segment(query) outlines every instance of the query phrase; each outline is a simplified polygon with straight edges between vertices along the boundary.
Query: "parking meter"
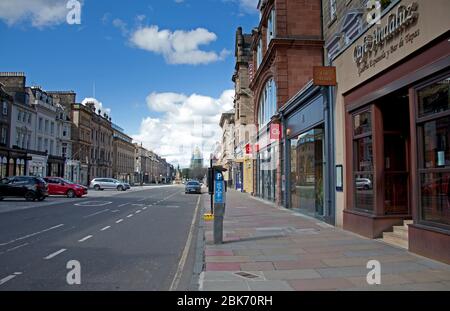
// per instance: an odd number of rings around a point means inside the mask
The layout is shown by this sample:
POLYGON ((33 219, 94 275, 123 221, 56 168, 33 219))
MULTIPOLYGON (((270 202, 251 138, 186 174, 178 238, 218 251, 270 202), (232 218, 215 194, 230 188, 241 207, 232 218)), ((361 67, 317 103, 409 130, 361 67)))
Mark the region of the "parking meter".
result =
POLYGON ((214 202, 214 244, 223 244, 223 221, 225 213, 226 199, 226 186, 223 173, 225 170, 219 166, 214 169, 214 196, 213 194, 214 202))

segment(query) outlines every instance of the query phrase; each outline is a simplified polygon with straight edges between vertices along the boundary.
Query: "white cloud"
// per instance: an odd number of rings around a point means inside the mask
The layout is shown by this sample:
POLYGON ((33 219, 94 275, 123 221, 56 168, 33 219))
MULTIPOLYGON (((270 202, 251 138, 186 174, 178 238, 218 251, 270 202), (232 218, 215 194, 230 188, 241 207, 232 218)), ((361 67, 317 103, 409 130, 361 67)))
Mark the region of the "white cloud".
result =
POLYGON ((130 36, 130 41, 135 47, 158 54, 163 55, 167 63, 172 64, 189 64, 191 65, 206 64, 222 60, 230 53, 226 49, 219 53, 212 51, 205 51, 200 49, 200 46, 209 44, 217 40, 217 35, 203 28, 199 28, 189 31, 179 30, 173 31, 165 29, 161 31, 158 26, 152 26, 139 28, 130 36))
POLYGON ((66 8, 67 0, 0 0, 0 19, 10 26, 23 22, 30 21, 33 27, 42 28, 48 26, 57 25, 65 22, 69 10, 66 8))
POLYGON ((100 109, 102 116, 105 112, 109 117, 111 114, 111 109, 107 108, 104 107, 102 102, 101 102, 94 98, 85 98, 82 102, 81 104, 86 106, 87 103, 94 103, 95 105, 97 114, 100 109))
POLYGON ((199 146, 203 153, 205 159, 209 158, 209 154, 215 149, 217 141, 219 141, 221 136, 221 130, 219 124, 220 118, 222 113, 233 108, 234 90, 227 90, 222 93, 220 97, 216 98, 195 94, 189 96, 177 93, 151 93, 147 98, 147 105, 150 110, 158 112, 163 115, 159 118, 146 118, 142 121, 139 134, 132 136, 136 142, 143 143, 144 147, 154 151, 166 158, 172 163, 184 167, 189 165, 192 153, 196 146, 199 146))

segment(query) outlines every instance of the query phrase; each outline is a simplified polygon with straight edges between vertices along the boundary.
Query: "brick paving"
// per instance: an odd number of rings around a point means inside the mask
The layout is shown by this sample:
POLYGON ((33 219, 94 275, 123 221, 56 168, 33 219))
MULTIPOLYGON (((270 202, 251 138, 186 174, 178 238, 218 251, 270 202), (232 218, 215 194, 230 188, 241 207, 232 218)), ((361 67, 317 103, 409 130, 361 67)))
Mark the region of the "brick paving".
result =
MULTIPOLYGON (((200 276, 199 289, 207 291, 296 291, 335 290, 408 290, 450 290, 450 266, 418 256, 407 251, 376 240, 370 240, 320 222, 316 220, 285 209, 281 209, 246 194, 230 191, 227 196, 227 206, 224 224, 224 244, 218 246, 213 244, 212 222, 204 223, 205 231, 204 270, 200 276), (369 270, 365 267, 370 260, 378 260, 381 264, 381 285, 369 285, 366 280, 369 270)), ((204 212, 208 212, 210 201, 206 194, 203 198, 204 212)))

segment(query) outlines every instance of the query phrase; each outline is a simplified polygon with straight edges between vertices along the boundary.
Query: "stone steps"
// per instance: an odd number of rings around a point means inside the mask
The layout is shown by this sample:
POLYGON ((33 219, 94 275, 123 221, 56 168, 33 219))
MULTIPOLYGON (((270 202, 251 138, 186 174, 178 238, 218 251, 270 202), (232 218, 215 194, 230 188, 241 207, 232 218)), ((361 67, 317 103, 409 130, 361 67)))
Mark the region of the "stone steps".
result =
POLYGON ((408 230, 408 226, 414 222, 410 220, 406 221, 405 221, 403 226, 394 226, 393 228, 393 232, 387 232, 383 233, 383 237, 381 240, 388 244, 389 244, 406 249, 410 248, 409 247, 408 230))

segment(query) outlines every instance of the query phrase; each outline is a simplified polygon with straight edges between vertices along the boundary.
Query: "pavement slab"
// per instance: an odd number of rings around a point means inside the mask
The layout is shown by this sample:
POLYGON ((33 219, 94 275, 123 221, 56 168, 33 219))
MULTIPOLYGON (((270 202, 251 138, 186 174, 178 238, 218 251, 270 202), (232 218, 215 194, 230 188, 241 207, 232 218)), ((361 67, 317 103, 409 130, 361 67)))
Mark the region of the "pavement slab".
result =
MULTIPOLYGON (((391 246, 377 240, 371 240, 329 225, 301 214, 276 207, 272 204, 263 202, 248 195, 230 190, 227 196, 227 206, 224 224, 226 234, 224 244, 214 245, 212 238, 212 222, 204 222, 205 232, 204 271, 199 286, 201 290, 233 291, 237 290, 266 291, 323 291, 357 291, 450 290, 450 266, 412 254, 406 250, 391 246), (368 285, 367 276, 370 271, 366 266, 370 260, 378 260, 381 265, 381 285, 368 285), (240 270, 244 276, 237 275, 240 270), (250 278, 245 277, 248 272, 250 278)), ((209 197, 203 196, 203 206, 209 206, 209 197)))

